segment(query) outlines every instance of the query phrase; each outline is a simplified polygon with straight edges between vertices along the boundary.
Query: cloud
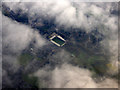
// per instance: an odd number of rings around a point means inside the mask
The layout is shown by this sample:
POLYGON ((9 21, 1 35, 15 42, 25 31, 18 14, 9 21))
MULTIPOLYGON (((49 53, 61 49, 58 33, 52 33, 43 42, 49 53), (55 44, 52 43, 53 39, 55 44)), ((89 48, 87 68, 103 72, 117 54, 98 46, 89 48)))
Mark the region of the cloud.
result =
POLYGON ((72 58, 70 53, 63 49, 60 50, 54 54, 50 56, 49 57, 50 62, 54 63, 56 66, 60 65, 64 63, 66 63, 72 60, 74 58, 72 58))
MULTIPOLYGON (((118 22, 118 18, 116 14, 110 14, 115 10, 117 10, 117 3, 77 3, 72 3, 68 0, 62 0, 60 1, 56 0, 52 0, 48 2, 46 2, 42 1, 38 3, 39 2, 30 2, 26 3, 22 2, 9 3, 5 2, 4 4, 9 7, 10 7, 10 9, 17 13, 17 11, 19 8, 23 10, 22 14, 23 13, 27 12, 29 14, 28 18, 35 18, 39 17, 46 18, 52 19, 50 18, 55 18, 55 21, 56 25, 61 26, 65 26, 66 30, 70 32, 68 28, 72 27, 75 28, 79 28, 83 30, 88 33, 96 29, 100 33, 105 37, 103 41, 100 42, 102 48, 103 47, 104 52, 110 55, 110 64, 111 64, 115 67, 114 71, 113 68, 109 68, 109 69, 108 73, 113 74, 119 73, 118 72, 117 66, 118 60, 118 28, 117 24, 118 22)), ((50 78, 49 74, 53 76, 50 80, 50 84, 51 82, 53 83, 48 86, 51 87, 97 87, 101 87, 104 83, 105 87, 109 87, 112 86, 111 83, 107 83, 110 81, 114 83, 114 81, 110 79, 106 79, 105 82, 97 84, 92 80, 90 71, 79 68, 71 65, 65 64, 64 63, 61 67, 57 67, 52 71, 49 72, 45 70, 41 70, 34 74, 40 78, 44 78, 43 80, 44 84, 49 84, 44 81, 45 77, 49 76, 50 78), (82 78, 78 75, 82 75, 83 78, 82 78), (79 82, 80 83, 75 83, 75 82, 79 82)), ((44 41, 42 45, 41 44, 41 36, 40 36, 30 28, 24 25, 19 24, 15 22, 14 23, 14 24, 10 26, 7 24, 3 27, 9 27, 9 28, 14 27, 20 27, 16 30, 12 28, 10 32, 8 31, 10 30, 5 30, 6 38, 4 42, 11 47, 11 50, 13 50, 17 51, 22 50, 28 46, 29 42, 31 42, 33 39, 38 40, 36 46, 40 46, 44 45, 44 41), (20 40, 22 43, 19 42, 20 37, 22 39, 20 40), (12 39, 10 39, 11 37, 12 35, 12 39), (23 34, 24 33, 25 33, 27 34, 23 34), (21 36, 22 33, 23 35, 21 36)), ((7 23, 4 21, 9 21, 11 24, 11 20, 6 19, 2 22, 7 23)), ((116 87, 116 82, 114 86, 116 87)))
MULTIPOLYGON (((16 12, 17 12, 18 9, 22 9, 24 13, 25 12, 29 13, 29 16, 31 16, 35 18, 36 14, 38 16, 42 15, 44 17, 54 17, 57 24, 61 26, 61 25, 65 25, 65 27, 73 27, 82 28, 88 32, 89 32, 94 29, 100 24, 107 24, 107 22, 110 28, 113 25, 109 25, 115 23, 109 23, 110 21, 109 19, 115 16, 109 16, 111 11, 113 8, 114 7, 116 8, 117 6, 115 7, 116 4, 110 3, 99 3, 101 4, 95 3, 87 3, 71 2, 68 0, 60 0, 62 1, 56 0, 51 0, 48 2, 42 1, 38 3, 39 2, 30 2, 26 3, 22 2, 17 3, 17 2, 6 3, 4 4, 11 8, 10 9, 16 12)), ((117 27, 116 24, 115 26, 117 27)))
POLYGON ((12 3, 14 2, 8 3, 3 3, 7 6, 12 10, 17 13, 18 8, 19 9, 22 9, 24 14, 26 11, 29 15, 28 17, 32 18, 36 18, 41 19, 37 17, 39 16, 43 18, 55 18, 55 21, 56 25, 61 26, 63 26, 68 29, 64 29, 68 31, 70 30, 69 28, 71 27, 76 28, 81 28, 78 30, 82 30, 81 29, 89 33, 94 30, 96 30, 104 36, 105 36, 104 40, 100 42, 100 43, 104 50, 106 50, 111 53, 113 54, 113 53, 117 55, 118 45, 117 42, 118 44, 118 16, 114 14, 111 13, 115 11, 116 10, 117 12, 118 4, 116 3, 107 3, 103 2, 99 3, 94 3, 76 2, 71 2, 68 0, 51 0, 48 2, 44 1, 38 2, 18 2, 12 3), (113 52, 113 48, 114 50, 116 52, 113 52))
POLYGON ((12 85, 11 79, 10 78, 6 70, 3 69, 2 72, 2 81, 4 79, 5 82, 2 82, 2 89, 4 85, 4 84, 8 83, 6 84, 11 85, 12 85))
POLYGON ((49 71, 48 67, 43 69, 41 69, 34 73, 33 76, 36 76, 40 79, 38 79, 40 83, 39 83, 41 87, 41 85, 42 83, 44 87, 51 88, 104 88, 102 87, 107 88, 117 88, 118 86, 117 82, 115 80, 108 78, 104 80, 101 82, 97 83, 93 80, 91 76, 92 76, 92 74, 89 70, 77 67, 78 66, 72 66, 74 65, 64 63, 64 64, 61 65, 61 66, 54 68, 56 69, 50 70, 49 71), (46 79, 47 78, 49 79, 46 79))
POLYGON ((118 81, 113 80, 115 79, 108 78, 106 79, 97 85, 98 88, 118 88, 118 81))
POLYGON ((36 31, 25 25, 20 24, 15 21, 13 21, 10 19, 4 16, 3 15, 2 21, 3 37, 3 48, 7 48, 12 51, 14 52, 18 52, 24 50, 31 42, 31 41, 35 40, 36 41, 35 46, 37 47, 41 47, 45 45, 46 44, 46 40, 40 36, 40 34, 36 31))
MULTIPOLYGON (((10 79, 11 77, 12 76, 17 72, 19 72, 21 67, 20 66, 18 62, 18 57, 21 53, 24 50, 34 41, 35 41, 34 46, 34 48, 39 49, 37 48, 41 48, 47 44, 47 40, 42 37, 37 30, 34 30, 29 27, 29 26, 21 24, 15 21, 14 21, 7 17, 3 15, 2 16, 2 43, 0 44, 3 44, 3 59, 2 57, 3 62, 2 63, 3 67, 2 69, 4 74, 2 75, 3 77, 3 82, 6 82, 3 85, 3 87, 7 85, 9 86, 13 86, 12 82, 16 80, 14 79, 10 79), (9 71, 12 74, 10 75, 8 75, 9 71)), ((16 77, 17 79, 17 76, 16 77)))
POLYGON ((58 67, 55 68, 55 70, 53 70, 52 77, 52 85, 50 85, 50 87, 59 88, 63 88, 61 87, 68 88, 96 88, 95 82, 93 81, 91 77, 91 73, 87 70, 79 68, 80 67, 75 67, 71 65, 65 64, 63 64, 60 68, 58 67))

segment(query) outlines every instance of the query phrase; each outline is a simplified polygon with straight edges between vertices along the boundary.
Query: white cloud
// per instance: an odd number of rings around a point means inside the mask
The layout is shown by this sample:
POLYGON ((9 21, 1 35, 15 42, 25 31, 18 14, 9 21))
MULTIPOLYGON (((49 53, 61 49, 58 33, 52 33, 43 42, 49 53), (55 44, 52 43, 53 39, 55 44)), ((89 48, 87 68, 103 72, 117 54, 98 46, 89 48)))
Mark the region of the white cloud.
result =
POLYGON ((101 82, 97 83, 91 78, 92 74, 89 70, 77 67, 78 66, 73 66, 69 64, 64 64, 59 67, 57 67, 53 70, 49 70, 48 67, 46 70, 46 68, 39 70, 33 74, 33 76, 37 76, 39 79, 38 79, 40 83, 39 82, 40 86, 42 84, 45 86, 43 87, 52 88, 104 88, 102 87, 107 88, 117 88, 118 86, 117 81, 116 81, 112 79, 108 78, 101 82), (45 78, 48 78, 47 82, 46 80, 45 82, 45 78), (115 84, 112 84, 113 83, 115 84))
POLYGON ((4 16, 3 15, 2 22, 3 38, 3 47, 7 47, 14 52, 18 52, 24 49, 29 45, 32 40, 35 40, 36 42, 35 46, 40 47, 44 46, 46 44, 46 40, 40 36, 40 34, 36 31, 25 25, 20 24, 15 21, 13 21, 10 19, 4 16))
POLYGON ((3 70, 6 69, 5 65, 6 63, 8 67, 9 65, 9 68, 7 68, 8 71, 11 71, 11 73, 15 73, 17 70, 18 72, 18 70, 20 67, 19 63, 18 65, 18 60, 16 59, 19 59, 15 56, 7 55, 3 55, 3 63, 2 61, 3 66, 3 70))
POLYGON ((63 49, 59 50, 59 52, 57 52, 48 58, 52 61, 50 62, 54 62, 58 64, 62 64, 70 61, 74 58, 72 58, 70 53, 63 49))
POLYGON ((71 65, 65 64, 64 64, 60 67, 62 68, 57 67, 55 68, 57 69, 53 70, 52 75, 52 85, 50 85, 50 87, 59 88, 63 88, 61 87, 66 88, 96 88, 96 84, 95 83, 92 79, 91 77, 91 73, 87 70, 78 68, 79 67, 75 67, 71 65))
MULTIPOLYGON (((102 33, 105 37, 105 38, 100 44, 102 45, 103 49, 103 50, 107 50, 110 54, 111 55, 110 59, 111 63, 115 66, 116 69, 112 70, 113 68, 108 71, 108 72, 113 74, 117 72, 118 72, 116 64, 118 59, 118 29, 117 27, 118 19, 117 15, 113 15, 111 14, 111 10, 113 10, 117 8, 117 4, 115 3, 72 3, 68 0, 64 0, 60 1, 56 0, 52 0, 48 2, 44 2, 42 1, 38 3, 39 2, 35 2, 29 3, 31 2, 26 3, 22 2, 23 3, 5 3, 10 9, 15 11, 19 8, 23 9, 23 13, 28 11, 29 17, 35 18, 37 14, 37 16, 38 16, 49 17, 47 18, 55 17, 55 23, 60 26, 63 25, 66 27, 74 27, 83 29, 87 32, 91 32, 93 30, 97 28, 98 32, 102 33)), ((56 68, 55 70, 51 71, 54 78, 52 78, 52 83, 53 81, 54 85, 50 85, 49 87, 68 87, 68 86, 72 87, 90 87, 89 85, 91 84, 91 87, 98 87, 92 79, 91 80, 90 72, 86 70, 80 69, 77 67, 75 67, 68 65, 67 64, 65 68, 64 64, 61 68, 56 68), (77 77, 82 74, 85 74, 83 80, 89 79, 88 80, 86 86, 82 85, 82 86, 78 83, 76 85, 74 81, 79 82, 80 82, 83 84, 86 82, 81 82, 81 78, 82 77, 77 77), (72 81, 70 81, 66 84, 62 84, 65 83, 70 79, 72 79, 72 81), (54 79, 58 77, 58 75, 61 80, 54 79), (78 81, 74 78, 72 77, 75 76, 76 76, 78 81), (69 68, 74 68, 74 70, 69 70, 69 68), (72 73, 73 74, 68 74, 68 73, 72 73), (55 82, 56 83, 58 84, 55 85, 55 82)), ((36 33, 36 37, 33 35, 34 31, 27 27, 23 25, 17 24, 17 26, 17 27, 22 26, 17 30, 11 29, 11 32, 14 32, 15 34, 9 32, 9 30, 5 30, 9 33, 6 39, 5 38, 6 44, 12 42, 12 47, 13 51, 17 47, 19 46, 18 50, 23 50, 33 38, 33 37, 38 38, 42 37, 37 34, 36 33), (18 41, 21 41, 23 45, 23 46, 20 45, 22 44, 18 41), (8 38, 12 36, 13 39, 8 38), (21 33, 24 35, 22 36, 21 37, 21 33), (21 30, 21 32, 20 33, 19 31, 21 30), (26 33, 27 34, 24 34, 22 33, 26 33), (17 38, 13 38, 16 37, 17 35, 17 38), (23 29, 24 27, 25 31, 23 29), (24 39, 23 37, 24 37, 26 38, 24 39), (21 40, 18 39, 22 38, 21 39, 21 40), (15 45, 13 44, 16 43, 15 45)), ((39 40, 37 38, 38 42, 38 45, 36 43, 36 46, 41 45, 39 40)), ((9 27, 9 28, 14 27, 16 26, 16 23, 15 26, 14 25, 9 27)), ((47 71, 46 73, 43 69, 43 74, 44 72, 46 76, 47 71)), ((7 23, 5 27, 7 27, 9 26, 7 23)), ((109 80, 104 81, 107 83, 109 80)), ((8 20, 4 20, 3 22, 7 21, 8 20)), ((40 76, 42 75, 37 74, 40 76)), ((111 85, 110 83, 108 86, 111 85)), ((42 46, 44 43, 43 41, 43 43, 42 46)), ((100 87, 99 85, 98 86, 99 87, 100 87)))
POLYGON ((46 39, 45 39, 39 34, 37 30, 34 30, 29 27, 26 25, 24 25, 12 20, 7 17, 3 15, 2 18, 2 30, 3 38, 2 36, 3 40, 2 38, 3 46, 3 50, 5 50, 3 56, 3 64, 2 62, 3 66, 3 74, 4 72, 3 77, 3 81, 7 82, 4 84, 8 85, 6 84, 12 85, 8 83, 11 83, 12 81, 7 74, 8 71, 12 72, 10 73, 15 73, 20 69, 20 65, 18 63, 18 57, 22 50, 26 49, 30 43, 32 43, 33 40, 37 42, 35 43, 34 44, 35 48, 43 48, 41 47, 47 44, 46 39), (11 52, 8 54, 6 54, 6 52, 11 52), (14 55, 12 55, 12 53, 17 53, 14 55), (7 67, 8 65, 9 67, 9 68, 7 67), (6 67, 4 66, 7 65, 6 67), (7 73, 4 73, 5 72, 7 73))
MULTIPOLYGON (((108 16, 110 15, 110 11, 115 4, 109 3, 99 3, 101 4, 93 3, 87 3, 71 2, 68 0, 51 0, 48 2, 42 1, 38 3, 38 2, 31 2, 25 3, 27 2, 16 3, 10 2, 12 3, 5 3, 10 9, 15 11, 19 8, 23 10, 23 12, 28 12, 30 16, 35 17, 34 15, 40 16, 41 15, 49 17, 55 17, 56 19, 56 23, 60 25, 65 25, 67 27, 71 27, 69 26, 75 27, 82 28, 89 32, 95 28, 100 24, 110 23, 110 17, 111 18, 115 16, 108 16), (86 16, 89 15, 89 18, 86 16)), ((111 25, 110 24, 114 24, 114 22, 112 23, 108 24, 111 28, 111 25)), ((115 20, 114 18, 113 20, 115 20)))
POLYGON ((118 88, 118 81, 116 81, 113 79, 108 78, 106 79, 97 85, 98 88, 118 88))

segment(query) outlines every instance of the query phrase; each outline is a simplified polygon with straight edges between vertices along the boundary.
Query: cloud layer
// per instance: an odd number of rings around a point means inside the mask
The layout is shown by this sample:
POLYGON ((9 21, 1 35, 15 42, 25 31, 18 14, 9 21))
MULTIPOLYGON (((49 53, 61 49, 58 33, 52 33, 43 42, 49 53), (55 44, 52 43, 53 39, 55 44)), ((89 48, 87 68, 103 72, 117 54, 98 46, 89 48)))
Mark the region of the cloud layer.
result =
POLYGON ((46 39, 45 39, 39 34, 37 30, 34 30, 29 27, 29 26, 21 24, 15 21, 14 21, 7 17, 3 15, 2 16, 2 43, 0 43, 4 46, 2 47, 3 49, 3 59, 2 57, 3 62, 2 63, 3 67, 1 72, 4 74, 2 74, 3 82, 2 81, 4 87, 4 83, 6 85, 13 86, 13 82, 15 82, 15 78, 13 81, 11 78, 11 76, 18 72, 19 72, 20 66, 18 62, 18 57, 22 51, 26 49, 29 45, 35 41, 34 46, 34 48, 41 48, 47 44, 46 39), (8 74, 10 71, 11 75, 8 74))
POLYGON ((33 75, 38 77, 40 79, 38 79, 40 83, 39 84, 41 87, 41 81, 43 85, 43 87, 45 87, 47 86, 47 88, 117 88, 118 86, 117 82, 114 80, 109 78, 104 80, 101 82, 97 83, 93 80, 91 76, 92 76, 91 72, 89 70, 77 67, 78 66, 74 66, 70 64, 64 64, 59 67, 57 67, 53 70, 48 70, 48 68, 41 69, 34 73, 33 75), (43 77, 44 77, 44 79, 42 79, 43 77), (45 79, 45 78, 49 78, 47 79, 45 79), (114 86, 113 84, 114 82, 114 86))
MULTIPOLYGON (((119 71, 117 70, 118 60, 118 31, 117 24, 118 22, 117 15, 112 13, 113 10, 117 10, 117 3, 77 3, 73 2, 73 3, 68 0, 62 0, 60 1, 56 0, 52 0, 48 2, 45 2, 42 1, 38 3, 39 2, 34 2, 30 3, 30 2, 26 3, 22 2, 16 3, 3 3, 7 6, 12 10, 17 13, 17 9, 22 9, 22 13, 27 13, 29 14, 28 18, 36 18, 40 19, 39 16, 43 18, 49 18, 47 19, 55 18, 55 24, 59 26, 64 26, 66 31, 70 32, 68 28, 72 27, 75 28, 80 28, 80 29, 85 31, 85 32, 89 33, 94 30, 96 30, 100 33, 105 37, 103 41, 100 42, 101 46, 103 47, 103 51, 107 51, 107 53, 110 53, 110 64, 112 64, 115 69, 112 68, 107 72, 111 74, 115 74, 119 71)), ((85 69, 83 69, 68 64, 64 64, 59 67, 57 67, 53 70, 48 71, 48 70, 41 69, 33 75, 39 77, 39 80, 43 79, 42 83, 49 86, 47 87, 55 87, 59 88, 63 87, 65 88, 69 87, 74 88, 74 87, 83 88, 94 88, 98 87, 98 88, 103 86, 104 83, 104 87, 108 87, 114 86, 112 87, 117 87, 117 83, 113 80, 111 79, 107 79, 104 81, 98 84, 93 80, 91 76, 91 72, 85 69), (48 76, 48 82, 44 81, 48 76), (112 82, 113 83, 115 84, 113 86, 112 82), (110 82, 112 83, 107 83, 110 82)), ((45 45, 45 41, 37 32, 25 25, 22 25, 14 21, 14 22, 9 19, 5 17, 3 17, 3 42, 5 47, 10 47, 11 50, 16 51, 20 51, 26 48, 33 39, 38 43, 34 46, 40 47, 45 45)), ((63 62, 66 57, 64 57, 63 52, 61 53, 57 53, 63 57, 63 62)), ((68 56, 67 61, 69 57, 70 56, 68 56)))
POLYGON ((36 31, 25 25, 20 24, 15 21, 13 21, 10 19, 4 16, 3 15, 2 22, 3 38, 3 49, 4 47, 9 49, 14 52, 18 52, 24 50, 31 42, 31 41, 35 40, 36 41, 35 46, 37 47, 41 47, 45 45, 46 43, 45 39, 40 36, 40 34, 36 31))
POLYGON ((30 16, 35 17, 37 14, 38 16, 43 15, 45 17, 52 17, 56 18, 56 23, 60 25, 65 25, 65 27, 71 27, 69 26, 75 27, 82 28, 89 32, 90 31, 94 29, 101 24, 105 25, 106 26, 108 25, 110 29, 115 28, 113 29, 117 29, 117 25, 116 27, 115 22, 117 23, 117 22, 114 16, 110 16, 110 13, 112 9, 117 9, 117 4, 109 3, 79 3, 71 2, 68 0, 60 0, 62 1, 55 0, 51 0, 48 2, 46 2, 42 1, 38 3, 36 2, 29 3, 31 2, 25 3, 27 2, 15 3, 17 2, 13 3, 13 1, 10 5, 10 3, 5 3, 6 5, 10 7, 11 10, 16 11, 19 9, 22 9, 24 13, 25 12, 28 12, 30 16))

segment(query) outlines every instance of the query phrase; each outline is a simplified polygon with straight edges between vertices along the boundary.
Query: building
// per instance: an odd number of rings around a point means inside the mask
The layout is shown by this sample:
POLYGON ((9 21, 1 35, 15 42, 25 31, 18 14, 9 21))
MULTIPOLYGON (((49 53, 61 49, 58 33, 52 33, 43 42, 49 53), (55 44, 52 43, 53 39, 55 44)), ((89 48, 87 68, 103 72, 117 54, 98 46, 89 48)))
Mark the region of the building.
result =
POLYGON ((64 39, 59 35, 55 33, 53 33, 50 37, 50 41, 56 45, 60 47, 64 45, 65 43, 65 39, 64 39))

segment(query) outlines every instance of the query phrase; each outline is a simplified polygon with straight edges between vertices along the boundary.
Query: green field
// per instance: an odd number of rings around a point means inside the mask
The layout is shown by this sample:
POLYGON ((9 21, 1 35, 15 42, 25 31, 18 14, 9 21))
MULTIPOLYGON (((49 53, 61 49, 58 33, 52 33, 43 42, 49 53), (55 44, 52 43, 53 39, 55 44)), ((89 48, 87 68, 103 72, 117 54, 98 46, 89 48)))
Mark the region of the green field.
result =
POLYGON ((57 37, 53 38, 52 40, 60 45, 62 45, 66 42, 57 37))
POLYGON ((33 58, 33 56, 28 53, 23 53, 25 54, 21 54, 19 57, 19 59, 18 59, 20 64, 23 65, 27 65, 33 58))
POLYGON ((87 49, 88 48, 83 48, 82 46, 78 45, 74 44, 76 45, 72 44, 70 44, 68 48, 68 46, 65 46, 65 49, 69 52, 70 52, 72 56, 74 56, 72 61, 71 62, 72 64, 77 65, 80 67, 88 69, 94 72, 98 75, 102 75, 106 74, 107 66, 108 61, 104 55, 100 55, 99 53, 99 55, 94 52, 95 51, 92 52, 87 49))
POLYGON ((28 83, 34 87, 38 87, 38 78, 34 76, 24 75, 23 76, 23 80, 28 83))

